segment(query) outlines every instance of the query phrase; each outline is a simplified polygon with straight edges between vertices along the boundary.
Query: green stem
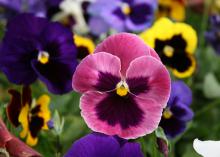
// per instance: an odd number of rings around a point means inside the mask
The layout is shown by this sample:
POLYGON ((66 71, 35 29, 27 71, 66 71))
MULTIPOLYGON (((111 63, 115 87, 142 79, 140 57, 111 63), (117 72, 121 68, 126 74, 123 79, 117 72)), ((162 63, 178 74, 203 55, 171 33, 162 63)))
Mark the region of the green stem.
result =
POLYGON ((56 137, 56 146, 57 152, 56 153, 56 157, 61 157, 62 148, 61 145, 60 141, 60 137, 58 134, 56 137))

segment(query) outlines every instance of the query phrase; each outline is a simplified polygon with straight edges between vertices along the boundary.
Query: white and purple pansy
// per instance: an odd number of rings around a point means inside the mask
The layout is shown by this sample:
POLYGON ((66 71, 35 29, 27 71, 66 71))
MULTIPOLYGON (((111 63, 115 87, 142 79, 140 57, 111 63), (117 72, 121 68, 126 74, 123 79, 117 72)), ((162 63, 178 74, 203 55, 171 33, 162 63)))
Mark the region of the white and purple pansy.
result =
POLYGON ((154 12, 156 8, 157 4, 157 1, 151 0, 112 0, 110 4, 109 1, 101 0, 97 0, 97 1, 93 3, 89 6, 88 11, 91 16, 90 21, 90 28, 92 32, 92 33, 97 34, 106 33, 105 31, 108 31, 110 27, 120 32, 123 31, 130 32, 135 31, 142 31, 150 26, 154 18, 154 12), (103 32, 98 31, 100 30, 104 31, 103 32), (96 24, 100 24, 100 26, 98 25, 96 24), (99 30, 96 29, 98 28, 99 30))
POLYGON ((152 132, 157 128, 160 121, 163 109, 165 107, 169 97, 170 91, 170 78, 167 70, 160 60, 156 52, 145 44, 138 36, 127 33, 122 33, 111 36, 98 45, 94 54, 87 56, 78 66, 73 76, 73 89, 83 94, 80 101, 81 114, 90 128, 94 131, 104 133, 108 135, 117 135, 122 138, 128 139, 136 138, 152 132))

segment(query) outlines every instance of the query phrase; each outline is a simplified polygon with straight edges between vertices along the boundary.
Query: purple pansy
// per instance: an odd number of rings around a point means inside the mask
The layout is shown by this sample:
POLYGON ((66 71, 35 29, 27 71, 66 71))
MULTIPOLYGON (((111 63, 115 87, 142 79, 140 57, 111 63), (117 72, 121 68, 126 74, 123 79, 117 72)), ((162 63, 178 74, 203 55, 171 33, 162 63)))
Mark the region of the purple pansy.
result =
POLYGON ((160 123, 160 126, 164 129, 165 133, 169 138, 173 138, 184 131, 186 127, 187 122, 189 122, 193 117, 193 112, 190 108, 190 104, 192 103, 192 93, 190 89, 184 82, 180 81, 174 81, 176 82, 172 82, 171 89, 171 93, 170 98, 168 102, 168 104, 163 113, 163 115, 162 119, 160 123))
POLYGON ((216 53, 220 55, 220 15, 213 15, 212 17, 211 15, 210 21, 211 27, 210 25, 210 30, 205 34, 206 36, 207 41, 212 45, 216 52, 216 53))
POLYGON ((59 9, 59 5, 62 0, 0 0, 0 7, 6 11, 3 12, 5 13, 0 16, 2 18, 10 18, 20 13, 32 13, 38 16, 42 17, 51 16, 52 14, 53 13, 59 9))
POLYGON ((120 139, 116 137, 112 136, 108 136, 103 134, 97 133, 92 133, 75 142, 67 153, 64 157, 144 157, 139 144, 134 142, 129 142, 126 140, 120 139))
POLYGON ((112 0, 110 4, 109 1, 103 0, 97 0, 97 1, 91 4, 88 10, 90 15, 91 15, 90 24, 90 28, 92 32, 96 35, 103 33, 107 33, 106 32, 110 27, 120 32, 123 31, 131 32, 135 31, 142 31, 150 26, 152 21, 154 17, 154 11, 157 5, 157 1, 153 0, 112 0), (94 25, 94 21, 98 21, 99 20, 98 24, 101 24, 98 26, 94 25), (100 30, 103 30, 101 31, 97 30, 97 26, 100 30), (103 28, 100 29, 100 27, 105 27, 103 28))
POLYGON ((10 81, 16 84, 28 85, 34 82, 38 78, 47 85, 48 89, 53 93, 58 94, 62 94, 68 92, 72 90, 71 84, 72 76, 74 72, 77 65, 76 54, 76 47, 73 41, 73 35, 68 29, 64 27, 59 23, 51 22, 43 18, 37 17, 31 14, 20 14, 14 18, 9 21, 7 25, 7 30, 1 46, 0 55, 0 68, 6 75, 10 81))

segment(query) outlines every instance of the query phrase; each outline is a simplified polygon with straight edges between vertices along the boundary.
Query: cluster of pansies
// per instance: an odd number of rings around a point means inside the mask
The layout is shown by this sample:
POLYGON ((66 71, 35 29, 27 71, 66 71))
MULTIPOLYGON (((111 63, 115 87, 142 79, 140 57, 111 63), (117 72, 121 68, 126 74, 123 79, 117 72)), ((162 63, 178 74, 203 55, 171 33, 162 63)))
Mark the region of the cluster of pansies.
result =
POLYGON ((0 79, 7 82, 6 93, 7 99, 1 101, 5 104, 0 110, 0 155, 20 157, 32 157, 49 156, 40 146, 46 140, 48 148, 52 146, 53 156, 78 157, 142 157, 146 156, 160 157, 154 154, 156 149, 166 157, 169 157, 169 141, 177 141, 184 133, 194 118, 194 111, 191 107, 194 100, 192 89, 198 90, 203 82, 196 86, 192 85, 201 80, 200 75, 201 68, 204 67, 199 59, 204 58, 205 45, 210 44, 219 55, 220 53, 220 14, 218 14, 218 3, 212 4, 208 7, 201 1, 191 0, 110 0, 57 0, 0 0, 0 34, 1 38, 0 45, 0 79), (198 30, 187 21, 187 8, 196 13, 204 13, 202 28, 207 29, 200 34, 203 38, 200 42, 198 30), (69 126, 73 123, 81 123, 86 126, 76 138, 69 136, 63 139, 73 142, 72 146, 68 145, 69 150, 62 150, 63 142, 61 136, 68 133, 67 128, 74 129, 69 131, 73 134, 77 129, 69 126), (69 105, 65 105, 65 95, 70 97, 71 108, 77 108, 73 114, 69 105), (151 139, 156 146, 151 150, 145 148, 151 139), (205 28, 206 21, 211 13, 209 28, 205 28), (59 103, 63 103, 66 113, 62 109, 62 104, 56 104, 55 99, 59 99, 59 103), (42 155, 30 148, 34 147, 42 153, 42 155), (203 7, 202 11, 197 7, 203 7))

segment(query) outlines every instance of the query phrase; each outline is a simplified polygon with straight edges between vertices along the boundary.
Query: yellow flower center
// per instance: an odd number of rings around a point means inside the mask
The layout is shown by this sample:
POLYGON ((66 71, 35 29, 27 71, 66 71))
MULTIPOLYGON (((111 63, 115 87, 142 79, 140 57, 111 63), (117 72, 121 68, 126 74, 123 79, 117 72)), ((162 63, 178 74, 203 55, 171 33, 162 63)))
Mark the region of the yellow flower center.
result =
POLYGON ((127 3, 123 3, 122 6, 122 11, 125 15, 129 15, 131 13, 131 9, 129 5, 127 3))
POLYGON ((163 113, 163 117, 166 119, 170 119, 171 118, 173 114, 172 113, 169 109, 165 109, 163 113))
POLYGON ((128 84, 124 81, 119 82, 116 86, 116 92, 119 96, 123 96, 122 97, 127 95, 129 91, 129 89, 128 84))
POLYGON ((38 55, 38 61, 43 64, 45 64, 49 62, 49 53, 45 51, 40 51, 38 55))
POLYGON ((174 48, 168 45, 166 45, 163 50, 164 54, 168 57, 169 57, 169 58, 173 56, 174 52, 174 48))

